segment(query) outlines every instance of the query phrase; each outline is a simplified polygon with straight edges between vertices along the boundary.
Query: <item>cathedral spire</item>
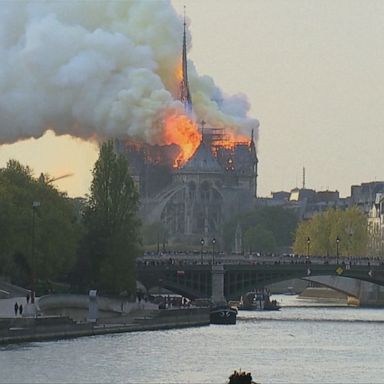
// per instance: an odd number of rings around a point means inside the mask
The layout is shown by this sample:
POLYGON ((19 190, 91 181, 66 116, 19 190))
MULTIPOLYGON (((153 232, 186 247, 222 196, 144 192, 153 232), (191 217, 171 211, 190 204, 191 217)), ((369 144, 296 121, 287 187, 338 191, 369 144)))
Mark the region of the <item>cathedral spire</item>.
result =
POLYGON ((254 129, 252 129, 251 134, 251 138, 250 142, 249 147, 252 153, 252 154, 256 156, 256 152, 254 138, 254 129))
POLYGON ((204 130, 206 123, 203 119, 201 122, 201 140, 203 143, 204 139, 204 130))
POLYGON ((254 197, 258 196, 257 195, 257 179, 258 173, 257 175, 258 169, 258 161, 254 139, 254 131, 252 128, 251 135, 251 140, 249 146, 250 151, 253 164, 253 172, 254 180, 253 184, 254 186, 254 197))
POLYGON ((182 78, 180 86, 180 100, 184 105, 185 112, 189 114, 192 112, 192 101, 189 89, 188 79, 187 66, 187 57, 186 36, 186 32, 185 9, 185 5, 184 7, 184 24, 183 37, 182 60, 182 78))

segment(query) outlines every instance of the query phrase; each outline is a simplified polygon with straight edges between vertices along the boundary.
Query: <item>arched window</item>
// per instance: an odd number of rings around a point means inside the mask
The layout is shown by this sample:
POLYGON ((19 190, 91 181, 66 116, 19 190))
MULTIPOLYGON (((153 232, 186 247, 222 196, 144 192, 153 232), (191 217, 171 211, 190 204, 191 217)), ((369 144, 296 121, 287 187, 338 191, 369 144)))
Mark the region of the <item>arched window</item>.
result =
POLYGON ((201 200, 205 201, 209 201, 210 197, 210 184, 206 181, 204 181, 200 186, 200 192, 201 200))
POLYGON ((194 182, 190 182, 188 185, 188 195, 190 200, 194 200, 196 196, 196 184, 194 182))

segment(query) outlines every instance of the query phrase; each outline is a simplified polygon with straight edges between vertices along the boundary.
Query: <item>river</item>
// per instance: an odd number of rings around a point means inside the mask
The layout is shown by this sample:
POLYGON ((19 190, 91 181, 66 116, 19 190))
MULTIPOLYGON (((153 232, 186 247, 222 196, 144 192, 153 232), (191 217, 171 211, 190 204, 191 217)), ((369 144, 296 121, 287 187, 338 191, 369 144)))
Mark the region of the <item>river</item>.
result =
POLYGON ((372 309, 341 306, 334 302, 305 301, 294 296, 275 296, 283 306, 279 312, 254 312, 240 311, 237 324, 228 326, 213 325, 205 327, 173 330, 106 335, 65 340, 19 344, 0 347, 0 383, 201 383, 226 383, 229 375, 237 368, 252 373, 253 379, 259 383, 384 383, 384 367, 382 361, 384 354, 384 309, 372 309))

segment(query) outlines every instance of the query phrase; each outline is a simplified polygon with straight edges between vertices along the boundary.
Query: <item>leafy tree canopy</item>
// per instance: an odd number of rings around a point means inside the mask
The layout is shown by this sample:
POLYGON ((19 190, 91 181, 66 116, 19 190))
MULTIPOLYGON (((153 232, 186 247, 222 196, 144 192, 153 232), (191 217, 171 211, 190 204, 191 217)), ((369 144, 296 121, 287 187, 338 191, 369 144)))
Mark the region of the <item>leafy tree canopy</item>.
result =
POLYGON ((359 256, 366 255, 368 235, 367 234, 367 219, 363 213, 357 208, 353 207, 346 210, 334 209, 330 209, 324 212, 317 214, 307 221, 301 222, 297 229, 294 244, 294 252, 305 255, 308 251, 308 239, 309 241, 309 254, 319 256, 336 256, 337 252, 337 237, 339 240, 339 256, 359 256))
POLYGON ((166 226, 162 223, 160 222, 154 222, 154 223, 143 225, 142 229, 143 243, 145 245, 151 245, 158 244, 159 246, 165 244, 163 243, 167 243, 168 237, 168 230, 166 226))
POLYGON ((63 279, 74 264, 75 260, 79 229, 79 225, 76 221, 73 207, 66 195, 55 189, 52 185, 34 177, 30 168, 22 165, 17 160, 10 160, 5 168, 0 169, 0 243, 1 273, 8 276, 16 283, 25 286, 31 286, 32 270, 35 269, 37 279, 45 280, 52 279, 63 279), (34 245, 32 253, 32 240, 34 240, 34 245), (34 203, 38 202, 37 206, 33 208, 34 203))
POLYGON ((98 160, 96 161, 93 171, 93 179, 91 185, 91 192, 86 205, 84 213, 85 236, 80 250, 79 271, 78 281, 88 288, 95 288, 104 293, 118 294, 122 292, 132 293, 135 289, 135 259, 141 252, 140 235, 140 223, 137 217, 138 205, 138 193, 129 172, 127 159, 121 155, 115 153, 112 141, 108 141, 101 146, 98 160))
POLYGON ((253 227, 249 227, 244 234, 244 246, 245 250, 251 253, 256 251, 266 253, 273 252, 276 248, 276 241, 274 235, 272 231, 265 229, 262 225, 258 225, 253 227))
MULTIPOLYGON (((264 250, 268 249, 271 252, 275 251, 277 247, 287 247, 291 246, 298 221, 297 217, 292 211, 279 207, 257 207, 252 211, 245 214, 237 215, 225 224, 223 230, 226 251, 233 251, 236 229, 239 224, 243 235, 243 240, 247 242, 246 247, 250 248, 254 251, 264 251, 260 249, 253 248, 256 244, 256 240, 251 240, 251 233, 256 234, 256 230, 260 230, 265 236, 268 232, 266 243, 262 246, 264 250), (251 230, 246 237, 244 237, 248 230, 251 230)), ((257 235, 259 247, 262 243, 259 235, 257 235)))

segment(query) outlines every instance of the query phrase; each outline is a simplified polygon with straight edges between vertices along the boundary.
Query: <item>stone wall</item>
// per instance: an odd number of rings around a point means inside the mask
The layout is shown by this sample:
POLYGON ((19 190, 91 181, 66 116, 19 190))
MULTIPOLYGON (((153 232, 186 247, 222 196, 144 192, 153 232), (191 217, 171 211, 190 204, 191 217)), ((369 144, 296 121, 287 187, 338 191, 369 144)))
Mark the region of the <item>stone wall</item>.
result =
MULTIPOLYGON (((89 310, 89 296, 85 295, 55 294, 51 295, 42 296, 38 301, 39 310, 42 315, 49 316, 67 316, 76 321, 87 321, 89 310)), ((114 298, 97 296, 96 300, 98 309, 98 318, 110 318, 128 314, 132 312, 143 308, 144 303, 129 302, 126 298, 114 298)), ((157 309, 156 305, 147 302, 145 305, 148 309, 157 309)))

